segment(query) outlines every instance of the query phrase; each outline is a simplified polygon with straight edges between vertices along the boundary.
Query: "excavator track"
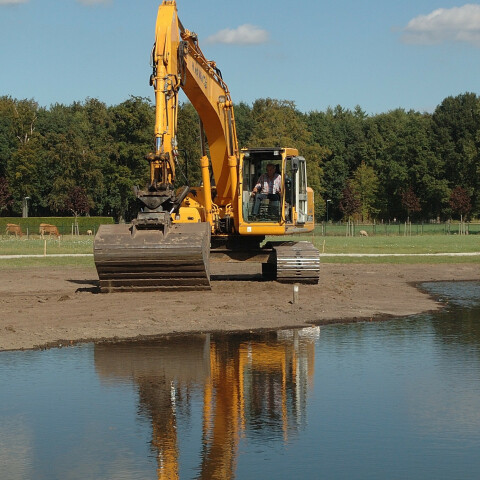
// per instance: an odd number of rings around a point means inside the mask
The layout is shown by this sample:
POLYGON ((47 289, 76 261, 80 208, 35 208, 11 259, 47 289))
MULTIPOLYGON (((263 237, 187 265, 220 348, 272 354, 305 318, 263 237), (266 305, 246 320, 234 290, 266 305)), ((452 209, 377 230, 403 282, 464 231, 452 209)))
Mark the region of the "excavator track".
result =
POLYGON ((165 230, 153 228, 139 228, 134 225, 102 225, 96 235, 94 245, 94 259, 99 278, 100 292, 131 291, 178 290, 210 290, 209 260, 210 244, 210 225, 205 223, 192 223, 190 224, 172 224, 165 230))
POLYGON ((310 242, 304 241, 298 242, 271 242, 271 246, 275 252, 276 270, 276 281, 283 283, 306 283, 317 284, 319 279, 320 263, 319 251, 310 242))

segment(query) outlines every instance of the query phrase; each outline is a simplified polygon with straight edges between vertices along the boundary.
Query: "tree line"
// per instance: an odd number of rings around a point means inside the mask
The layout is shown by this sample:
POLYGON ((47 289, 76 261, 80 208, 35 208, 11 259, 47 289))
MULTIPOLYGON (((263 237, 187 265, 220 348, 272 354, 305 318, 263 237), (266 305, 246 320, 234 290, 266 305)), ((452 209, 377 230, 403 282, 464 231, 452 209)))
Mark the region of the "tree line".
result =
MULTIPOLYGON (((364 221, 446 220, 452 218, 477 218, 480 214, 480 99, 475 93, 466 93, 453 97, 448 97, 431 113, 400 109, 368 116, 359 106, 352 110, 337 106, 321 111, 300 112, 293 101, 260 98, 251 105, 241 102, 235 106, 235 116, 240 147, 293 146, 307 159, 309 184, 315 191, 317 220, 323 220, 328 199, 330 220, 353 219, 364 221)), ((154 107, 148 99, 133 96, 118 105, 108 106, 97 99, 89 99, 69 105, 55 104, 45 109, 31 99, 17 99, 3 95, 0 99, 0 216, 19 215, 26 200, 31 215, 100 215, 129 220, 135 216, 138 208, 131 186, 145 184, 148 179, 148 164, 144 157, 153 147, 154 107)), ((178 183, 194 185, 199 182, 200 135, 197 115, 191 103, 181 103, 178 113, 179 133, 178 183)))

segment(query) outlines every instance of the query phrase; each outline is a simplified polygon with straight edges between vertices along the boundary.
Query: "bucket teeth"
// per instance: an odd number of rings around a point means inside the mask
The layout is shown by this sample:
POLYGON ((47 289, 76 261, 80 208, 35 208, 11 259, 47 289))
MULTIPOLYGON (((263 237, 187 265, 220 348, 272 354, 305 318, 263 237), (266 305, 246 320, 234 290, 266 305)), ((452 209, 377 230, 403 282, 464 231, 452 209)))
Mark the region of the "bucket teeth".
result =
POLYGON ((184 290, 210 290, 209 260, 210 244, 210 225, 205 223, 196 224, 172 224, 165 234, 161 229, 139 229, 130 225, 101 225, 95 238, 94 249, 94 259, 98 274, 101 292, 126 291, 184 290))

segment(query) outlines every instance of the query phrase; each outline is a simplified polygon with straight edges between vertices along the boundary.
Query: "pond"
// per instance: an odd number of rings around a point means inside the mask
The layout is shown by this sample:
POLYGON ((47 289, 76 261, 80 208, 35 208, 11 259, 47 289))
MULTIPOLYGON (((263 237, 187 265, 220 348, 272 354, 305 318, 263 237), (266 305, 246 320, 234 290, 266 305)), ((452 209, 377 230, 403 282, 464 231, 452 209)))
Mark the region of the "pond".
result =
POLYGON ((228 335, 212 334, 173 337, 143 342, 76 346, 48 351, 0 352, 0 478, 15 479, 293 479, 477 479, 480 468, 480 282, 424 283, 423 287, 447 302, 447 308, 439 313, 377 322, 337 325, 275 332, 228 335))

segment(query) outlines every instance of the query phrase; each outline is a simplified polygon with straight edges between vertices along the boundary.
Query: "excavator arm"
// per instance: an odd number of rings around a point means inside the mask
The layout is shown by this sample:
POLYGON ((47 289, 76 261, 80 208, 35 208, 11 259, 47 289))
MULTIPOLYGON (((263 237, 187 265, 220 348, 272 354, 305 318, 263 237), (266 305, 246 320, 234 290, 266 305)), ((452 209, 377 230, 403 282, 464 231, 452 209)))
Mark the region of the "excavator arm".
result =
MULTIPOLYGON (((206 155, 206 145, 202 140, 202 178, 205 196, 209 197, 210 169, 213 175, 216 193, 215 201, 219 206, 234 205, 236 200, 238 151, 233 105, 228 88, 214 62, 208 61, 199 47, 196 34, 185 29, 178 18, 175 1, 164 1, 159 7, 156 25, 155 43, 152 52, 152 64, 153 70, 150 80, 155 92, 156 117, 155 130, 155 152, 146 156, 150 163, 150 190, 171 191, 175 178, 175 165, 178 154, 176 137, 177 129, 178 95, 181 88, 198 113, 202 127, 208 140, 210 159, 206 155)), ((207 220, 213 225, 211 200, 206 197, 205 206, 207 220)), ((204 138, 203 131, 200 138, 204 138)))

